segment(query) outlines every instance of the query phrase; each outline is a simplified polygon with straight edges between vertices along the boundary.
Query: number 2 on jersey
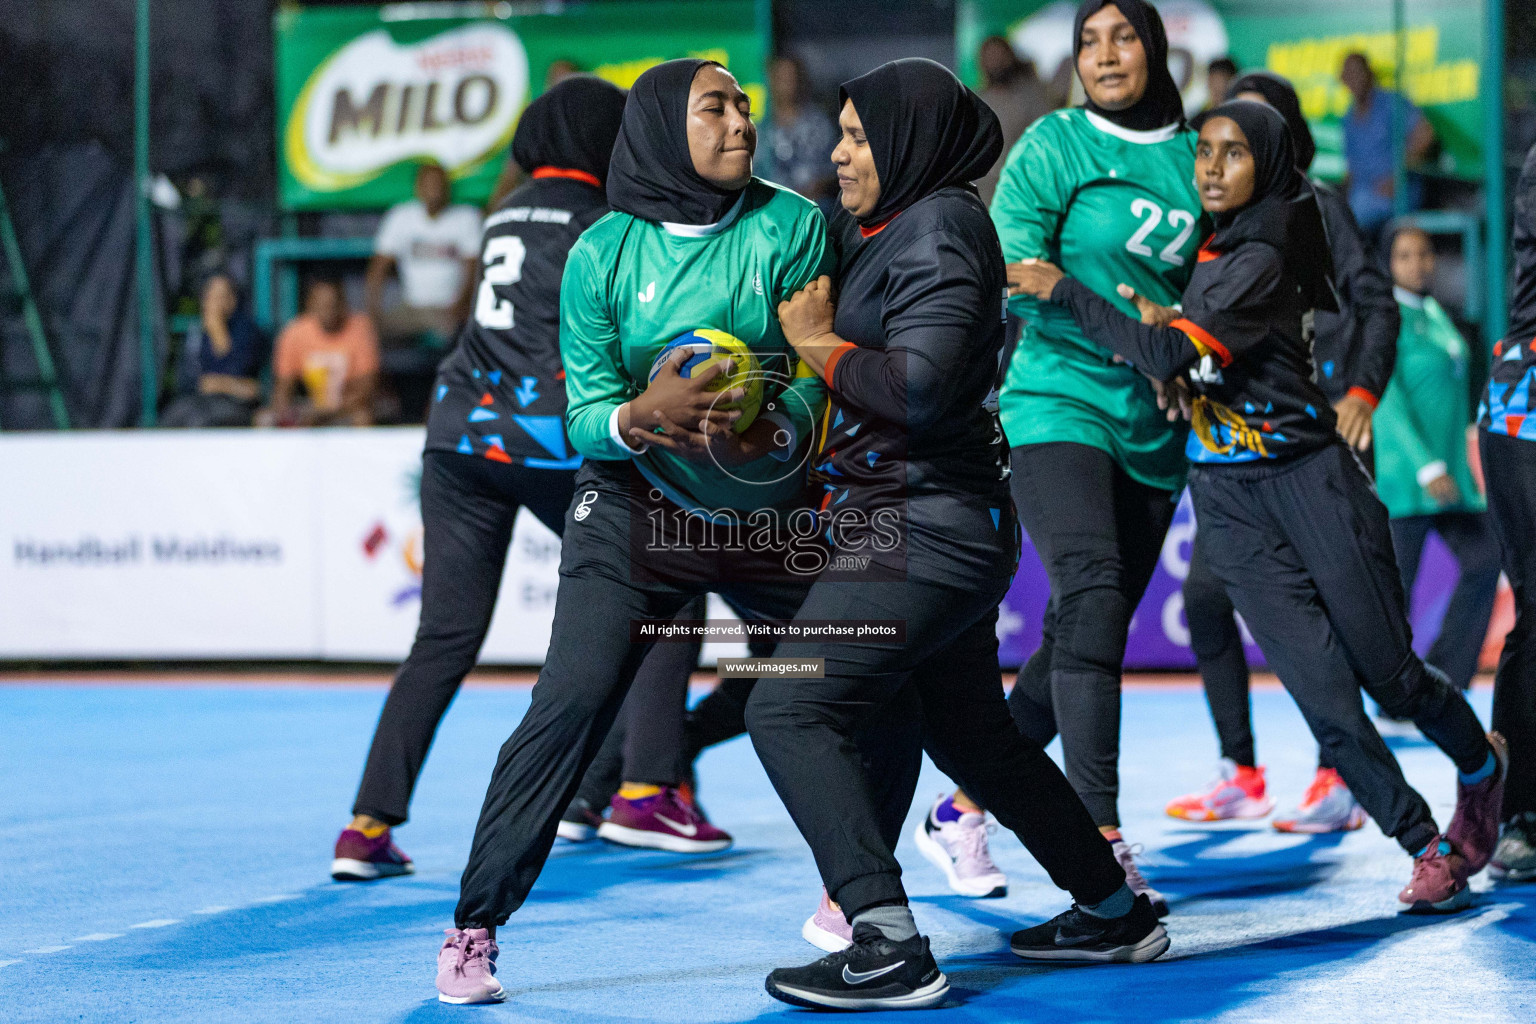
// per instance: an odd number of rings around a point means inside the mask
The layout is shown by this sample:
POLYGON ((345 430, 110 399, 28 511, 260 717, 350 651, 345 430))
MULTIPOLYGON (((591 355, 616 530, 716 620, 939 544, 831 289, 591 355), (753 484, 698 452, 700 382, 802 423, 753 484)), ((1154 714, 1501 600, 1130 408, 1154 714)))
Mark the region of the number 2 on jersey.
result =
POLYGON ((494 330, 510 330, 514 325, 514 308, 511 300, 498 298, 494 289, 499 286, 511 285, 520 280, 527 249, 521 238, 515 235, 496 236, 488 240, 483 255, 484 274, 477 295, 475 319, 484 328, 494 330))
MULTIPOLYGON (((1164 212, 1157 204, 1143 198, 1137 198, 1131 204, 1131 216, 1142 219, 1142 223, 1125 245, 1126 250, 1138 256, 1151 257, 1154 251, 1145 241, 1163 220, 1164 212)), ((1175 209, 1166 213, 1169 225, 1180 229, 1176 237, 1157 254, 1162 262, 1181 267, 1186 260, 1179 252, 1194 229, 1196 217, 1188 211, 1175 209)))

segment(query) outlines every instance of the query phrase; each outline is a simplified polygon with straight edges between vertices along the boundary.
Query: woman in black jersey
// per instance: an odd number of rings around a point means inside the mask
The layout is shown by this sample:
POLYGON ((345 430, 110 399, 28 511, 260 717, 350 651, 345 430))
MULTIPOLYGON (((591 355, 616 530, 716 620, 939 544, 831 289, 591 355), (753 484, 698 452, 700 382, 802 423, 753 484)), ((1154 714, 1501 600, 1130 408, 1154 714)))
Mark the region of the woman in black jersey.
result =
MULTIPOLYGON (((558 342, 559 293, 567 252, 584 229, 609 211, 602 187, 625 104, 624 91, 591 76, 563 81, 524 110, 512 146, 513 159, 532 175, 487 218, 482 246, 483 275, 474 314, 441 368, 428 424, 420 491, 425 538, 421 615, 417 636, 383 706, 353 810, 354 818, 336 842, 331 875, 340 880, 368 880, 413 872, 413 862, 392 842, 391 829, 407 820, 410 798, 440 720, 476 659, 489 627, 518 510, 524 506, 557 534, 562 532, 581 458, 570 449, 562 423, 567 400, 558 342)), ((681 714, 696 649, 682 644, 659 645, 632 692, 636 699, 670 708, 670 715, 643 715, 651 730, 631 733, 627 769, 630 781, 675 786, 681 739, 681 714)))
POLYGON ((1167 938, 1145 897, 1136 897, 1082 802, 1040 746, 1020 736, 1006 707, 997 660, 996 614, 1017 562, 1017 530, 1007 490, 1006 450, 987 400, 994 386, 1003 336, 1004 263, 996 232, 971 183, 995 162, 1002 141, 995 114, 941 65, 924 59, 891 62, 843 86, 837 166, 843 208, 832 225, 839 252, 836 310, 830 280, 822 277, 779 307, 785 336, 827 384, 830 396, 821 451, 811 460, 825 532, 834 554, 796 615, 796 622, 886 620, 902 628, 901 639, 783 643, 778 655, 823 659, 824 679, 761 678, 747 705, 747 726, 763 764, 816 858, 825 886, 853 926, 851 946, 805 967, 773 971, 766 986, 776 998, 798 1005, 846 1009, 913 1008, 942 1001, 948 984, 916 930, 890 847, 882 841, 865 771, 850 740, 857 726, 911 682, 921 697, 926 747, 939 767, 983 801, 1082 907, 1013 938, 1019 956, 1059 956, 1066 947, 1080 960, 1150 960, 1167 949, 1167 938))
POLYGON ((1398 898, 1412 910, 1445 912, 1470 906, 1467 878, 1487 864, 1496 841, 1507 754, 1498 734, 1484 734, 1471 708, 1445 677, 1414 654, 1386 513, 1363 469, 1337 434, 1335 416, 1314 381, 1304 318, 1308 310, 1334 306, 1322 220, 1311 189, 1296 170, 1286 122, 1268 105, 1235 100, 1197 119, 1196 179, 1203 205, 1217 220, 1177 312, 1135 297, 1144 322, 1132 321, 1097 294, 1044 261, 1027 267, 1021 283, 1033 295, 1067 307, 1086 333, 1161 381, 1187 373, 1194 386, 1190 489, 1211 570, 1224 585, 1324 749, 1368 813, 1415 858, 1411 880, 1398 898), (1454 761, 1458 770, 1457 813, 1444 835, 1364 712, 1361 686, 1389 713, 1409 718, 1454 761))
MULTIPOLYGON (((1336 312, 1318 311, 1314 318, 1313 358, 1317 383, 1338 417, 1340 436, 1368 460, 1371 449, 1371 415, 1385 391, 1395 365, 1400 316, 1389 279, 1372 258, 1345 199, 1323 183, 1312 183, 1326 231, 1339 307, 1336 312)), ((1175 799, 1166 808, 1171 816, 1195 820, 1264 817, 1275 806, 1258 765, 1251 725, 1248 666, 1230 598, 1209 570, 1197 532, 1182 590, 1189 633, 1224 760, 1217 779, 1205 790, 1175 799)), ((1275 819, 1274 826, 1281 831, 1317 833, 1361 828, 1366 817, 1324 752, 1315 776, 1298 808, 1275 819)), ((1228 89, 1228 98, 1265 102, 1283 116, 1290 134, 1297 170, 1305 175, 1315 155, 1315 144, 1291 82, 1269 71, 1242 74, 1228 89)))

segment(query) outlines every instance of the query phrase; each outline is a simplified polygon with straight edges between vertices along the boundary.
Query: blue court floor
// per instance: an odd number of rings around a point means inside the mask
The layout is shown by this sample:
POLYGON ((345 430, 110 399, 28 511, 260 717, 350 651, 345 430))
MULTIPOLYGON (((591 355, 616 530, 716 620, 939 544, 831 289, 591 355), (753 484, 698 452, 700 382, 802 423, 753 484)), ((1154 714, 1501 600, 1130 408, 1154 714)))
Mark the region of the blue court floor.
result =
MULTIPOLYGON (((511 998, 500 1007, 448 1007, 435 1002, 434 963, 495 752, 529 701, 526 687, 468 688, 449 712, 415 798, 415 819, 397 835, 419 866, 415 877, 366 885, 331 883, 326 872, 383 695, 382 685, 7 685, 0 690, 0 1022, 700 1022, 811 1018, 772 1001, 761 988, 767 970, 819 956, 798 934, 819 893, 812 861, 744 739, 705 755, 700 792, 715 821, 736 835, 734 850, 702 858, 560 843, 530 901, 502 932, 501 976, 511 998)), ((1399 916, 1394 900, 1410 862, 1372 826, 1345 837, 1285 837, 1256 824, 1197 828, 1162 817, 1165 800, 1206 780, 1217 754, 1200 695, 1192 685, 1130 687, 1124 703, 1123 809, 1128 837, 1146 846, 1147 875, 1172 897, 1171 953, 1151 966, 1028 967, 1006 951, 1008 932, 1059 912, 1066 903, 1011 835, 995 835, 992 850, 1012 882, 1006 899, 974 901, 954 896, 906 838, 899 851, 919 922, 953 985, 950 1004, 919 1019, 941 1021, 1523 1022, 1536 1020, 1536 885, 1498 887, 1479 877, 1476 908, 1451 919, 1399 916)), ((1260 754, 1281 804, 1297 800, 1309 779, 1314 749, 1288 697, 1272 687, 1254 694, 1260 754)), ((1418 739, 1392 742, 1444 825, 1453 801, 1453 770, 1440 754, 1418 739)), ((911 824, 946 782, 929 768, 911 824)), ((1480 690, 1475 704, 1486 721, 1488 693, 1480 690)))

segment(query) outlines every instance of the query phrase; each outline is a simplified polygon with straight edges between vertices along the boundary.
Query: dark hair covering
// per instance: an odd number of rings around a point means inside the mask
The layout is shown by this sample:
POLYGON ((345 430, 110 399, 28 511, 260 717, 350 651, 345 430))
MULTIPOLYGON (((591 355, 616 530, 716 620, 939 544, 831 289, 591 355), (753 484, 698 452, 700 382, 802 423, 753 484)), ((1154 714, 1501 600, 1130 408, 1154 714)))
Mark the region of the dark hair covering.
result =
POLYGON ((564 79, 529 104, 520 117, 511 147, 513 159, 528 173, 545 166, 583 171, 602 181, 607 179, 609 164, 625 107, 625 92, 615 85, 590 75, 575 75, 564 79))
POLYGON ((1182 98, 1167 66, 1168 42, 1161 18, 1155 7, 1140 0, 1083 0, 1078 9, 1073 26, 1073 46, 1074 68, 1082 47, 1082 33, 1085 22, 1105 7, 1115 6, 1131 25, 1142 43, 1148 64, 1148 79, 1145 93, 1135 104, 1123 110, 1113 111, 1101 108, 1089 97, 1085 104, 1086 109, 1124 128, 1132 130, 1152 130, 1183 121, 1184 114, 1182 98))
POLYGON ((1262 70, 1243 74, 1232 83, 1225 98, 1230 100, 1243 92, 1256 92, 1264 96, 1266 102, 1282 115, 1290 134, 1297 168, 1305 174, 1315 156, 1316 146, 1308 124, 1301 111, 1298 96, 1292 84, 1285 78, 1272 72, 1262 70))
POLYGON ((724 67, 714 60, 680 59, 658 64, 640 75, 629 92, 606 183, 609 207, 648 221, 702 225, 718 222, 744 191, 726 190, 705 180, 695 169, 688 145, 686 124, 689 94, 694 77, 704 66, 724 67))
POLYGON ((1243 243, 1254 241, 1267 244, 1281 252, 1287 270, 1300 287, 1308 307, 1334 312, 1338 308, 1332 285, 1332 266, 1327 238, 1318 204, 1310 184, 1296 168, 1290 133, 1283 117, 1268 104, 1240 100, 1230 101, 1198 115, 1191 124, 1197 131, 1216 117, 1233 120, 1245 135, 1255 166, 1254 193, 1248 202, 1238 209, 1221 212, 1214 216, 1216 231, 1205 247, 1222 254, 1243 243))
POLYGON ((881 192, 874 210, 859 221, 867 225, 885 221, 935 190, 952 185, 967 186, 992 168, 1003 148, 1002 132, 994 111, 945 67, 926 58, 906 58, 889 62, 840 86, 839 106, 850 100, 862 123, 880 181, 881 192))

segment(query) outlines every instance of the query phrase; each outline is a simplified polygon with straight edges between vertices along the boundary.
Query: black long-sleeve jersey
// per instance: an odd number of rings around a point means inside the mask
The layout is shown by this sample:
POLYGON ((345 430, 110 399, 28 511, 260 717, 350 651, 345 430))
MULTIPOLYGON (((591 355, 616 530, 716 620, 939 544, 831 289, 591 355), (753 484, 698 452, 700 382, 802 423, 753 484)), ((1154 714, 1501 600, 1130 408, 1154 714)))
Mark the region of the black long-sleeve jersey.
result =
POLYGON ((1280 251, 1262 242, 1245 242, 1226 254, 1203 250, 1182 299, 1182 315, 1165 328, 1135 322, 1078 281, 1064 277, 1053 290, 1051 301, 1066 305, 1087 335, 1164 382, 1187 370, 1197 393, 1186 455, 1191 462, 1221 464, 1287 457, 1321 448, 1336 439, 1336 417, 1313 377, 1313 362, 1303 323, 1306 310, 1295 280, 1286 272, 1280 251))
POLYGON ((1510 304, 1508 333, 1493 348, 1493 363, 1488 389, 1479 410, 1479 426, 1489 431, 1523 439, 1536 440, 1536 419, 1530 416, 1536 389, 1536 144, 1528 152, 1515 189, 1515 208, 1512 240, 1516 267, 1515 285, 1510 304))
POLYGON ((1353 392, 1375 408, 1385 391, 1395 367, 1400 314, 1389 277, 1367 253, 1360 231, 1345 199, 1324 184, 1312 184, 1329 241, 1339 312, 1316 311, 1314 321, 1313 355, 1319 386, 1331 404, 1353 392))
POLYGON ((918 579, 966 587, 978 579, 1010 577, 1017 565, 1017 528, 1007 487, 1007 452, 992 400, 1004 337, 1006 278, 999 240, 985 208, 971 191, 953 186, 931 193, 871 233, 842 212, 831 225, 839 250, 838 293, 834 330, 844 341, 822 371, 831 392, 820 450, 812 459, 811 480, 822 488, 820 510, 838 553, 869 554, 876 565, 901 570, 918 579))
POLYGON ((582 459, 569 445, 564 425, 567 400, 559 344, 559 304, 561 280, 569 251, 584 230, 608 212, 605 194, 595 182, 560 176, 538 177, 518 187, 486 218, 481 248, 481 278, 472 315, 460 333, 455 350, 440 365, 428 423, 426 449, 458 452, 536 468, 574 469, 582 459))

